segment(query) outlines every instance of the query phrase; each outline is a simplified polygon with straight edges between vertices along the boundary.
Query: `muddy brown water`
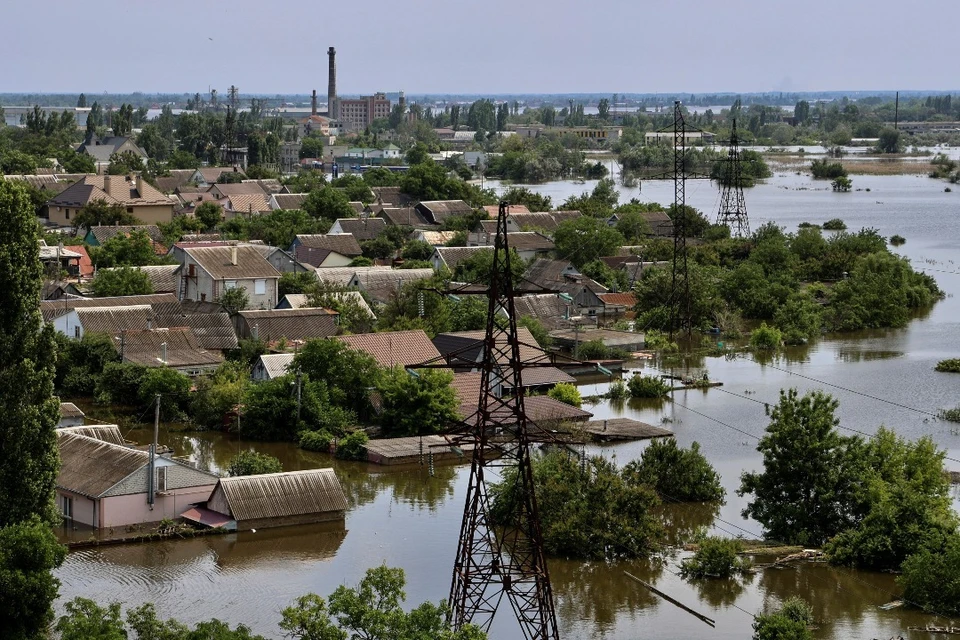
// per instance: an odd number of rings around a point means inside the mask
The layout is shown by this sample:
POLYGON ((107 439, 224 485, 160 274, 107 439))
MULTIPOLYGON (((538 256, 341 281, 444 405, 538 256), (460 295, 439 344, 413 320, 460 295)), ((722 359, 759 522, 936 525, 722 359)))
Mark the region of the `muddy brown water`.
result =
MULTIPOLYGON (((697 440, 722 477, 728 500, 718 509, 690 506, 667 509, 665 517, 675 531, 707 526, 713 534, 757 538, 762 527, 740 515, 746 501, 735 494, 741 472, 761 466, 755 444, 767 423, 763 403, 775 403, 781 388, 825 389, 839 398, 841 425, 870 434, 883 424, 912 439, 928 434, 955 459, 960 460, 960 425, 939 421, 929 414, 960 403, 960 376, 933 372, 937 360, 960 355, 960 254, 960 194, 944 194, 942 182, 915 176, 856 177, 855 185, 872 191, 843 194, 806 190, 823 186, 803 177, 784 175, 746 193, 754 225, 770 218, 792 229, 800 222, 842 217, 851 229, 873 225, 885 236, 900 232, 908 241, 899 251, 935 276, 949 296, 903 329, 830 336, 762 363, 750 357, 695 357, 657 370, 676 372, 708 372, 723 388, 677 392, 673 403, 627 402, 586 407, 599 418, 625 416, 672 428, 682 446, 697 440)), ((447 597, 467 475, 465 466, 437 466, 433 477, 421 466, 393 469, 339 461, 281 443, 254 443, 217 433, 168 432, 161 439, 208 469, 220 470, 239 449, 253 448, 279 457, 287 470, 333 465, 351 502, 344 527, 311 526, 184 540, 73 551, 57 574, 62 582, 60 603, 79 595, 131 605, 154 601, 162 615, 193 621, 214 617, 248 625, 268 637, 279 638, 280 611, 304 592, 329 593, 342 584, 355 585, 367 568, 383 563, 406 570, 408 604, 447 597)), ((819 625, 816 638, 928 638, 927 633, 906 631, 912 625, 960 623, 909 609, 878 610, 898 592, 894 576, 810 563, 765 570, 745 580, 689 583, 675 575, 680 556, 661 561, 603 563, 553 559, 549 563, 562 635, 566 638, 749 638, 753 615, 797 594, 812 602, 819 625), (625 569, 717 621, 713 630, 625 578, 625 569)), ((644 442, 590 448, 623 464, 641 455, 644 442)), ((494 622, 491 638, 510 640, 521 637, 506 606, 494 622)), ((553 183, 539 187, 557 202, 590 186, 553 183)), ((716 193, 705 186, 688 190, 690 203, 709 211, 716 193)), ((669 200, 671 184, 645 182, 642 200, 669 200)), ((581 389, 584 395, 603 392, 609 382, 593 377, 581 389)), ((127 437, 146 443, 149 430, 130 430, 127 437)), ((656 369, 658 362, 634 363, 634 368, 656 369)), ((954 504, 960 506, 960 492, 954 487, 954 504)), ((960 462, 948 462, 949 469, 960 470, 960 462)))

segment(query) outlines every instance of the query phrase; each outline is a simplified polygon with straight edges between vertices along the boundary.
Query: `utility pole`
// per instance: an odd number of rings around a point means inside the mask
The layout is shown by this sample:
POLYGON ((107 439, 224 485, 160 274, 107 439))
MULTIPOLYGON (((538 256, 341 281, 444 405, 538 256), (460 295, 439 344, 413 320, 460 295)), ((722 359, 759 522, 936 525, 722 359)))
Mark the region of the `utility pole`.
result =
POLYGON ((296 382, 297 404, 297 412, 296 416, 297 426, 299 426, 301 417, 302 388, 302 372, 299 366, 296 373, 296 382))
POLYGON ((750 231, 743 189, 742 164, 737 133, 736 119, 733 119, 729 150, 725 170, 720 173, 721 187, 721 202, 716 223, 730 227, 732 236, 744 238, 750 236, 750 231))
POLYGON ((155 499, 155 481, 156 457, 158 445, 159 429, 160 405, 161 395, 157 394, 155 398, 155 410, 153 440, 149 449, 148 497, 149 510, 153 510, 155 499))

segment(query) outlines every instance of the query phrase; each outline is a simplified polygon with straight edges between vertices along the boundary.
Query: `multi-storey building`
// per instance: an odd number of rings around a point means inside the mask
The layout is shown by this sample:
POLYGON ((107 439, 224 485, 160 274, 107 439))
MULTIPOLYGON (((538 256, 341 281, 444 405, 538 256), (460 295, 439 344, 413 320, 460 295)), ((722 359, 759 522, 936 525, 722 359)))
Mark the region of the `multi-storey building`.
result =
POLYGON ((336 98, 338 118, 346 130, 359 130, 370 126, 376 119, 389 117, 391 110, 391 103, 384 93, 379 92, 371 96, 365 96, 355 99, 336 98))

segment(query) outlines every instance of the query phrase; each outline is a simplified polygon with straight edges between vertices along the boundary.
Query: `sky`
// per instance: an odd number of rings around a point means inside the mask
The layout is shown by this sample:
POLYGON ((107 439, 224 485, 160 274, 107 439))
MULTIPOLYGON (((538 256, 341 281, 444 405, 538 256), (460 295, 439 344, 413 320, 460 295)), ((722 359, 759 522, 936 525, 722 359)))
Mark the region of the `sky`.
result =
POLYGON ((404 90, 409 94, 660 93, 958 89, 956 28, 960 21, 960 0, 819 0, 578 0, 485 0, 391 0, 271 2, 262 0, 46 0, 39 2, 10 2, 1 13, 7 26, 0 41, 0 92, 206 92, 210 86, 224 93, 232 83, 243 93, 327 93, 327 47, 337 47, 338 91, 342 95, 404 90))

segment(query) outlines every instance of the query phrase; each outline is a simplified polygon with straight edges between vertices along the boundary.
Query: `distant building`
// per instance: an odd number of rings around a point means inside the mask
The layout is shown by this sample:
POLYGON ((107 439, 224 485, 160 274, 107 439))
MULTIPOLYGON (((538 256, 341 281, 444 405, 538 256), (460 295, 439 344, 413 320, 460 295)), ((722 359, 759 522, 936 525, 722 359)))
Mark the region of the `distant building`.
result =
POLYGON ((174 215, 175 201, 162 193, 148 183, 139 175, 134 176, 112 175, 87 175, 82 178, 47 202, 50 223, 62 226, 73 226, 76 216, 80 209, 89 203, 102 200, 110 205, 118 205, 125 208, 126 212, 136 217, 141 224, 152 225, 172 222, 174 215))
POLYGON ((347 130, 362 130, 371 125, 375 119, 390 117, 391 109, 391 103, 384 93, 379 92, 371 96, 364 96, 357 99, 336 98, 336 112, 339 120, 347 130))
POLYGON ((134 142, 132 138, 121 136, 108 136, 101 139, 94 133, 90 133, 82 144, 75 150, 79 153, 90 156, 95 162, 98 173, 109 166, 111 155, 129 151, 140 157, 145 164, 148 157, 145 151, 134 142))
MULTIPOLYGON (((710 132, 694 131, 688 131, 684 133, 684 141, 686 145, 699 144, 713 144, 716 138, 715 134, 710 132)), ((670 131, 645 132, 645 140, 646 144, 673 144, 675 139, 674 133, 670 131)))

